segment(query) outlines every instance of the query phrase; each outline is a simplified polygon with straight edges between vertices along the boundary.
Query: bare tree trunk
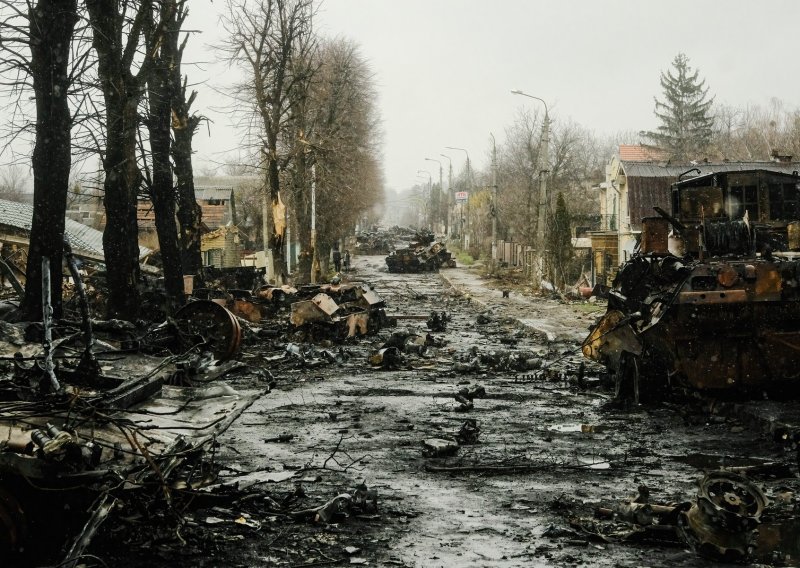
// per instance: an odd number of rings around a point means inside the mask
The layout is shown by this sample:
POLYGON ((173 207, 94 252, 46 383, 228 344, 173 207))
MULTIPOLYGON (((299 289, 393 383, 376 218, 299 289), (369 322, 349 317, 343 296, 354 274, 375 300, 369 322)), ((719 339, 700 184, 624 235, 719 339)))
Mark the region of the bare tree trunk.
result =
POLYGON ((172 151, 175 165, 175 172, 177 180, 177 212, 179 224, 179 237, 181 260, 184 273, 189 274, 197 274, 202 266, 200 229, 202 218, 202 210, 196 199, 191 156, 192 152, 192 138, 195 131, 185 128, 180 130, 174 130, 175 139, 172 151))
MULTIPOLYGON (((98 74, 103 91, 106 111, 106 152, 104 157, 106 225, 103 235, 103 242, 109 292, 108 316, 133 320, 139 315, 139 291, 137 285, 140 276, 138 234, 136 214, 137 192, 141 183, 141 173, 136 162, 136 137, 138 126, 137 108, 142 95, 142 87, 153 63, 151 50, 146 52, 136 75, 131 73, 131 64, 139 47, 143 27, 152 9, 152 0, 142 0, 137 7, 127 38, 123 39, 124 15, 118 13, 126 8, 116 0, 87 0, 86 4, 94 30, 93 44, 98 57, 98 74)), ((158 43, 157 37, 163 32, 160 22, 154 34, 152 44, 158 43)))
MULTIPOLYGON (((273 272, 277 284, 285 283, 286 279, 286 266, 284 250, 285 224, 282 229, 274 222, 271 222, 270 226, 269 243, 269 248, 272 253, 273 265, 273 272)), ((273 221, 275 212, 280 203, 280 181, 278 163, 275 157, 277 150, 277 141, 275 141, 275 149, 270 148, 268 159, 268 176, 269 200, 271 207, 269 214, 270 221, 273 221)))
POLYGON ((26 274, 27 283, 22 308, 27 319, 36 320, 42 318, 42 284, 41 259, 45 255, 51 259, 51 297, 55 316, 60 318, 62 303, 62 261, 66 206, 71 160, 71 132, 72 120, 67 97, 70 84, 68 71, 71 38, 78 20, 76 0, 40 0, 29 14, 31 57, 31 70, 36 101, 36 140, 32 158, 34 178, 34 209, 26 274))
POLYGON ((310 182, 307 156, 302 152, 296 158, 294 178, 293 210, 297 226, 295 234, 300 246, 300 255, 297 270, 297 282, 304 284, 311 282, 313 254, 311 247, 311 222, 309 189, 310 182))
MULTIPOLYGON (((171 314, 176 307, 184 304, 183 273, 178 242, 178 230, 176 220, 176 206, 170 157, 171 141, 171 102, 173 98, 171 90, 170 69, 174 60, 170 51, 170 44, 167 40, 163 44, 148 81, 148 95, 149 109, 148 126, 153 174, 150 196, 153 204, 156 228, 162 260, 167 298, 167 313, 171 314)), ((170 34, 177 34, 180 26, 176 18, 176 9, 174 0, 169 0, 163 4, 161 21, 169 23, 170 34)))
MULTIPOLYGON (((174 59, 170 70, 171 80, 173 121, 172 125, 174 139, 172 149, 175 175, 177 179, 177 212, 179 227, 179 243, 182 269, 185 274, 198 274, 202 266, 200 229, 202 218, 202 210, 196 200, 194 183, 192 159, 192 140, 198 126, 203 117, 191 114, 191 107, 197 95, 197 91, 192 91, 187 100, 187 81, 181 76, 181 63, 186 41, 178 47, 178 32, 166 34, 165 41, 168 45, 174 59)), ((183 3, 180 4, 178 18, 182 24, 186 14, 183 3)))
POLYGON ((107 271, 107 283, 109 291, 108 316, 132 320, 139 316, 139 292, 137 284, 140 277, 138 241, 138 227, 136 215, 137 191, 141 182, 141 174, 136 163, 136 139, 138 98, 120 100, 113 91, 123 93, 127 91, 124 81, 109 81, 116 86, 106 89, 107 108, 107 144, 104 162, 105 176, 104 184, 106 217, 106 224, 103 234, 103 245, 107 271))

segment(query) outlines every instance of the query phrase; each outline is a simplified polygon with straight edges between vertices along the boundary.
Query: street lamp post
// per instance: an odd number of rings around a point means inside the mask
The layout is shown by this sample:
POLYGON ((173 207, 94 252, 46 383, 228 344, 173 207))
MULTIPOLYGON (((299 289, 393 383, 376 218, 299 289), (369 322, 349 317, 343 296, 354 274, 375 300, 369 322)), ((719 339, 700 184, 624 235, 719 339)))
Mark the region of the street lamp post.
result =
MULTIPOLYGON (((466 223, 465 223, 463 202, 461 205, 461 222, 460 227, 462 243, 462 249, 466 249, 469 245, 466 233, 469 226, 469 203, 467 200, 467 212, 466 223)), ((466 162, 467 184, 468 198, 471 191, 471 182, 472 178, 471 173, 469 153, 466 149, 458 147, 446 147, 447 149, 463 151, 466 155, 466 162)))
POLYGON ((431 196, 431 203, 433 226, 434 224, 433 230, 436 234, 441 218, 441 195, 443 188, 443 169, 441 161, 426 157, 425 160, 435 162, 439 165, 439 189, 435 192, 432 191, 431 196))
POLYGON ((510 93, 538 100, 544 105, 545 113, 542 131, 541 147, 539 155, 539 176, 540 180, 537 219, 536 257, 532 267, 534 287, 540 288, 543 277, 543 270, 545 243, 545 225, 546 219, 545 215, 547 204, 547 175, 549 171, 548 161, 550 128, 550 122, 547 104, 543 99, 526 93, 520 90, 516 89, 510 93))
POLYGON ((445 213, 444 217, 445 227, 445 234, 449 237, 452 231, 452 223, 450 223, 450 217, 451 213, 450 208, 450 203, 453 198, 452 191, 452 161, 450 157, 444 154, 439 155, 448 159, 449 164, 448 185, 448 189, 445 195, 445 213))
POLYGON ((432 182, 432 177, 431 173, 426 170, 418 170, 416 174, 426 174, 428 177, 428 190, 427 194, 428 204, 426 221, 429 225, 429 229, 434 230, 432 226, 432 220, 433 216, 431 212, 432 207, 431 206, 432 182))

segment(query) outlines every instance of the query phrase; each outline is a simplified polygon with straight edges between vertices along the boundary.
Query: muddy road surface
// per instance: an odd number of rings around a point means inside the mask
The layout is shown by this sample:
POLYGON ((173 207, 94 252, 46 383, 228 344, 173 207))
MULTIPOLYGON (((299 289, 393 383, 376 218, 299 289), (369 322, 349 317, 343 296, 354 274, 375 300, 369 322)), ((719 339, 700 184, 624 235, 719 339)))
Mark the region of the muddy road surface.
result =
MULTIPOLYGON (((468 292, 478 279, 463 269, 421 274, 388 274, 382 257, 355 257, 351 278, 369 281, 388 304, 387 312, 399 316, 397 328, 332 349, 342 356, 341 362, 323 366, 271 369, 277 383, 270 394, 259 399, 221 438, 217 457, 231 483, 251 473, 235 492, 198 501, 184 511, 183 532, 138 539, 136 528, 151 521, 135 517, 114 535, 116 550, 107 549, 108 539, 97 544, 96 553, 117 566, 328 566, 351 565, 424 567, 601 566, 711 566, 681 544, 634 542, 629 538, 592 538, 569 523, 576 518, 592 519, 595 508, 631 499, 643 485, 654 502, 671 503, 694 499, 702 470, 787 459, 783 449, 743 422, 708 414, 702 405, 667 404, 623 410, 612 407, 610 390, 600 385, 600 369, 588 366, 581 372, 580 341, 592 316, 585 304, 566 304, 548 300, 503 299, 499 291, 468 292), (393 335, 402 330, 430 337, 436 345, 417 348, 393 369, 373 368, 367 359, 393 335), (292 512, 314 509, 345 493, 352 497, 360 484, 372 491, 364 508, 324 520, 292 512), (444 332, 429 332, 425 320, 432 311, 445 312, 451 317, 444 332), (454 443, 467 422, 474 443, 454 443), (426 449, 424 441, 442 439, 426 449)), ((255 364, 263 354, 251 345, 242 359, 255 364)), ((239 391, 258 386, 233 378, 230 384, 239 391)))

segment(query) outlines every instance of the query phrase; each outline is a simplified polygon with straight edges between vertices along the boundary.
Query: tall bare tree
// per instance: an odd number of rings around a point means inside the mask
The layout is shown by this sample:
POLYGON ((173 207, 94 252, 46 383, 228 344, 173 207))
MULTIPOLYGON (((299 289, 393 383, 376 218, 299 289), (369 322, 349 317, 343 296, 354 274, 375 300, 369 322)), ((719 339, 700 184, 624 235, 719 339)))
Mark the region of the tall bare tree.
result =
POLYGON ((313 27, 314 6, 312 0, 260 0, 253 2, 230 0, 222 23, 228 36, 221 47, 233 63, 241 65, 247 69, 247 78, 236 90, 240 104, 258 119, 254 134, 259 139, 265 167, 268 193, 269 209, 266 219, 272 221, 267 230, 268 246, 273 258, 273 272, 281 280, 286 272, 284 249, 285 225, 282 220, 281 172, 291 160, 281 142, 281 135, 286 131, 293 106, 297 101, 292 95, 298 82, 307 82, 307 76, 296 73, 299 68, 291 66, 294 60, 307 60, 315 45, 313 27))
MULTIPOLYGON (((383 199, 382 177, 378 163, 378 147, 380 140, 380 128, 372 72, 355 43, 342 39, 323 41, 313 59, 317 62, 306 66, 314 77, 292 116, 297 158, 291 171, 295 178, 293 200, 302 250, 308 253, 300 257, 307 260, 316 252, 324 262, 332 245, 352 229, 359 217, 383 199), (309 177, 306 165, 311 162, 316 165, 318 251, 310 251, 309 177)), ((301 263, 300 280, 308 279, 309 262, 301 263)))
MULTIPOLYGON (((123 0, 86 0, 92 26, 94 30, 93 43, 98 59, 98 73, 104 98, 106 147, 103 157, 106 225, 103 235, 103 242, 109 292, 109 316, 135 319, 139 313, 139 262, 138 229, 136 216, 138 191, 142 181, 142 175, 136 160, 136 138, 139 125, 138 110, 148 76, 154 64, 154 52, 142 49, 144 42, 143 33, 153 10, 153 0, 143 0, 133 3, 123 0)), ((158 43, 157 38, 162 35, 163 25, 157 21, 150 44, 158 43)))
POLYGON ((147 78, 148 115, 146 119, 151 152, 152 175, 148 181, 149 193, 153 207, 168 301, 167 312, 171 313, 175 307, 181 305, 184 299, 181 256, 178 244, 178 226, 176 220, 176 205, 171 158, 172 109, 175 98, 173 69, 176 65, 178 36, 186 14, 183 0, 162 0, 159 9, 158 20, 164 24, 164 37, 160 34, 151 17, 146 25, 147 51, 152 54, 154 63, 147 78))
POLYGON ((72 57, 72 41, 78 19, 77 0, 40 0, 35 3, 5 2, 3 8, 6 12, 0 25, 2 58, 0 62, 0 74, 11 81, 4 84, 20 97, 32 88, 36 104, 35 139, 32 161, 34 180, 34 208, 26 273, 26 291, 22 306, 23 315, 29 319, 42 318, 41 260, 45 256, 51 258, 51 287, 52 305, 56 316, 60 315, 62 270, 60 261, 63 251, 66 204, 71 160, 71 132, 73 120, 68 97, 73 78, 72 57))
POLYGON ((25 173, 23 169, 18 165, 11 165, 0 171, 0 199, 4 199, 14 201, 21 201, 23 196, 25 173))
MULTIPOLYGON (((181 42, 178 33, 170 31, 164 39, 172 59, 170 69, 170 78, 172 101, 172 125, 173 137, 172 154, 177 185, 177 214, 179 226, 179 241, 182 267, 185 274, 197 274, 202 266, 200 240, 200 229, 202 218, 202 211, 195 197, 194 175, 192 159, 192 149, 193 137, 204 117, 192 112, 191 108, 197 96, 197 91, 188 92, 188 77, 182 75, 181 68, 183 56, 188 39, 188 33, 181 42)), ((182 23, 188 14, 185 2, 181 2, 177 16, 182 23)))

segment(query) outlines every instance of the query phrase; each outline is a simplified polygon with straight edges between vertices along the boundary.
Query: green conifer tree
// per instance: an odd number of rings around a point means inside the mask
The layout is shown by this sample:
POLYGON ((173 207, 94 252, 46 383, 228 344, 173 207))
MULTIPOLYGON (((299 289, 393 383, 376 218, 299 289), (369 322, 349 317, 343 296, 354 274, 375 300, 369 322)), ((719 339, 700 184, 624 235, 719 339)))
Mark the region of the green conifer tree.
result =
POLYGON ((685 161, 702 158, 710 142, 712 134, 713 117, 710 113, 714 98, 708 98, 708 89, 705 85, 705 80, 699 80, 699 71, 689 66, 689 59, 684 53, 679 53, 672 62, 672 69, 661 73, 660 83, 662 87, 664 100, 655 99, 655 114, 661 122, 656 131, 645 133, 657 146, 668 152, 672 161, 685 161))
POLYGON ((569 265, 574 255, 574 250, 572 244, 571 217, 563 194, 559 191, 557 198, 555 212, 550 221, 550 227, 547 240, 548 260, 549 270, 553 284, 559 287, 565 286, 569 277, 569 265))

